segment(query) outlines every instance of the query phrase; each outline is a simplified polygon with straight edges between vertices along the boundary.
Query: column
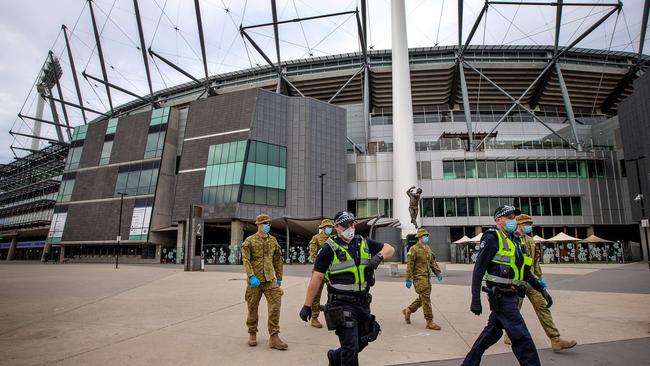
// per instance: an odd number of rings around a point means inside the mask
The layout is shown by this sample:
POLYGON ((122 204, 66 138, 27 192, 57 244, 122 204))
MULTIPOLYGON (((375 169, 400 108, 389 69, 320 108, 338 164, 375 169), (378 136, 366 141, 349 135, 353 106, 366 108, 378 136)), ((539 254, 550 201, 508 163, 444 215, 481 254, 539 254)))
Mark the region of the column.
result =
POLYGON ((13 260, 13 256, 14 256, 17 245, 18 237, 18 235, 14 235, 12 238, 11 243, 6 260, 9 261, 13 260))
POLYGON ((177 236, 176 259, 176 264, 181 264, 183 263, 182 259, 184 255, 184 245, 185 225, 186 227, 185 222, 179 222, 177 228, 177 236))
POLYGON ((240 264, 240 257, 241 245, 244 240, 244 223, 239 220, 232 220, 231 225, 230 253, 228 260, 229 264, 240 264))

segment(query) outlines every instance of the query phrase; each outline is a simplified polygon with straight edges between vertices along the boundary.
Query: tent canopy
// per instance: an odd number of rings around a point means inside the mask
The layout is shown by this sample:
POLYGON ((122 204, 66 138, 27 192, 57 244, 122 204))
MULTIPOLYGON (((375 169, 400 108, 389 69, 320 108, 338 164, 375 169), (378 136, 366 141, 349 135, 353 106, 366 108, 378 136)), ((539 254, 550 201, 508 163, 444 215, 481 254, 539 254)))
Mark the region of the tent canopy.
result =
POLYGON ((560 232, 560 233, 549 239, 546 241, 553 242, 579 242, 582 240, 568 235, 563 232, 560 232))
POLYGON ((461 244, 470 242, 470 238, 466 237, 468 236, 464 236, 458 240, 453 242, 453 244, 461 244))
POLYGON ((483 233, 479 233, 479 234, 470 239, 469 239, 468 243, 479 243, 481 240, 483 233))
POLYGON ((605 239, 603 239, 595 235, 590 235, 590 236, 583 240, 582 241, 582 242, 587 243, 591 243, 595 244, 600 243, 611 243, 613 242, 605 239))
POLYGON ((537 243, 547 242, 548 240, 545 239, 537 235, 536 234, 533 238, 534 242, 537 243))

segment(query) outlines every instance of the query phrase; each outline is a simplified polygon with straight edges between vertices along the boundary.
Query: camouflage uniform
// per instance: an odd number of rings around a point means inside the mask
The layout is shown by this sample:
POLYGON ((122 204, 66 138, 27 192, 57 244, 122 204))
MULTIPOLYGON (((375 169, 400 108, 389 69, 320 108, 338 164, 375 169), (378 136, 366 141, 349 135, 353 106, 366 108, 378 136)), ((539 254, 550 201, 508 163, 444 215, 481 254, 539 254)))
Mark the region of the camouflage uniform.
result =
POLYGON ((269 235, 263 239, 258 232, 246 238, 242 246, 242 258, 248 279, 254 274, 259 280, 261 284, 256 288, 252 288, 248 280, 245 295, 245 299, 248 305, 248 315, 246 323, 247 324, 249 333, 257 333, 258 315, 258 306, 263 294, 267 300, 268 312, 268 328, 269 334, 273 335, 279 333, 279 319, 280 315, 282 290, 278 285, 276 280, 282 280, 283 260, 280 246, 275 238, 269 235))
MULTIPOLYGON (((555 338, 560 337, 559 331, 555 325, 550 310, 546 307, 547 302, 539 292, 529 287, 526 294, 531 303, 540 322, 546 333, 549 338, 555 338)), ((543 274, 539 263, 541 256, 541 249, 530 236, 524 234, 521 239, 524 245, 526 255, 530 256, 533 260, 533 264, 531 268, 532 274, 539 279, 542 278, 543 274)), ((524 301, 520 297, 518 305, 520 310, 524 301)))
POLYGON ((430 296, 432 287, 430 281, 431 271, 437 276, 442 273, 429 246, 419 242, 412 246, 408 252, 407 269, 407 273, 406 280, 412 280, 415 290, 419 297, 409 305, 408 309, 411 313, 416 311, 421 307, 423 308, 424 316, 427 321, 433 321, 433 314, 430 296))
MULTIPOLYGON (((309 243, 309 261, 313 263, 319 250, 324 246, 329 237, 322 233, 318 233, 313 236, 309 243)), ((321 296, 325 281, 321 281, 318 291, 311 306, 312 312, 311 314, 312 318, 318 318, 320 311, 320 302, 321 296)))

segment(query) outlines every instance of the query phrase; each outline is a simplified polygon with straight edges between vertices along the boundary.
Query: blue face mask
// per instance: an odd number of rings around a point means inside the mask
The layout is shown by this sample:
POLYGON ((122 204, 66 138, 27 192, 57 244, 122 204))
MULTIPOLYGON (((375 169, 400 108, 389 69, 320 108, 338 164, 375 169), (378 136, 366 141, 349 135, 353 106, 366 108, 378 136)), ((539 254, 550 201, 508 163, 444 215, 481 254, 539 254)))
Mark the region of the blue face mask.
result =
POLYGON ((271 225, 269 224, 264 224, 262 227, 262 231, 267 234, 270 232, 271 225))
POLYGON ((332 227, 326 227, 324 231, 327 236, 328 234, 328 236, 332 234, 332 227))
POLYGON ((532 227, 531 225, 527 225, 523 227, 523 229, 526 234, 530 234, 532 231, 532 227))
POLYGON ((431 238, 427 235, 422 237, 422 242, 426 244, 428 244, 430 239, 431 238))
POLYGON ((511 233, 515 231, 517 227, 517 221, 514 219, 510 220, 507 220, 505 226, 505 230, 509 233, 511 233))

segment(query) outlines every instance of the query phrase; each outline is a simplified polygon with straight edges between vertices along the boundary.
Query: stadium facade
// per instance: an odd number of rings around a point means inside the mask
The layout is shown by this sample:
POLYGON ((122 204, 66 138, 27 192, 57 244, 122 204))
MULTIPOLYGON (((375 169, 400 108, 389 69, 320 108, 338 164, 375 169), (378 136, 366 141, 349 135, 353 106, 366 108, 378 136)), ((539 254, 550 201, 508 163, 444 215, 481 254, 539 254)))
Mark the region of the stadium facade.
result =
MULTIPOLYGON (((287 260, 305 262, 307 239, 316 231, 319 219, 346 208, 362 218, 360 228, 378 238, 393 242, 401 240, 393 215, 393 151, 391 65, 391 51, 369 51, 369 73, 358 73, 363 61, 360 53, 283 62, 284 72, 291 85, 278 85, 277 73, 270 67, 261 67, 210 77, 216 95, 204 96, 204 86, 190 83, 156 92, 157 109, 139 98, 118 108, 121 114, 76 127, 69 144, 52 144, 57 152, 41 151, 2 167, 0 203, 3 237, 0 253, 3 257, 31 259, 43 249, 69 261, 112 261, 118 250, 130 262, 180 262, 191 204, 204 206, 204 250, 207 263, 235 262, 237 246, 254 228, 252 222, 258 213, 267 212, 274 218, 272 230, 286 250, 287 260), (369 83, 369 118, 364 115, 363 84, 369 83), (30 179, 19 180, 15 169, 30 169, 30 179), (41 180, 33 177, 42 170, 41 180)), ((478 72, 465 68, 465 80, 473 134, 469 134, 459 82, 456 47, 417 48, 409 50, 416 161, 398 162, 417 166, 418 185, 423 190, 419 221, 434 235, 433 248, 441 260, 468 261, 475 248, 449 245, 464 235, 474 236, 492 223, 491 214, 497 205, 510 203, 535 217, 535 233, 546 238, 562 232, 581 238, 593 234, 622 241, 610 260, 619 260, 640 255, 639 214, 633 214, 626 164, 617 107, 634 89, 632 83, 620 86, 637 54, 585 49, 568 49, 545 78, 538 78, 554 53, 553 46, 470 46, 463 56, 478 72), (498 124, 512 103, 499 89, 480 77, 479 71, 513 95, 520 95, 532 84, 532 91, 498 124), (566 91, 577 125, 569 124, 566 91), (469 149, 470 140, 485 141, 478 149, 469 149), (579 147, 565 142, 578 135, 579 147), (535 118, 522 107, 533 110, 535 118)), ((561 262, 572 250, 568 247, 548 255, 561 262)), ((636 80, 647 84, 647 77, 636 80)))

